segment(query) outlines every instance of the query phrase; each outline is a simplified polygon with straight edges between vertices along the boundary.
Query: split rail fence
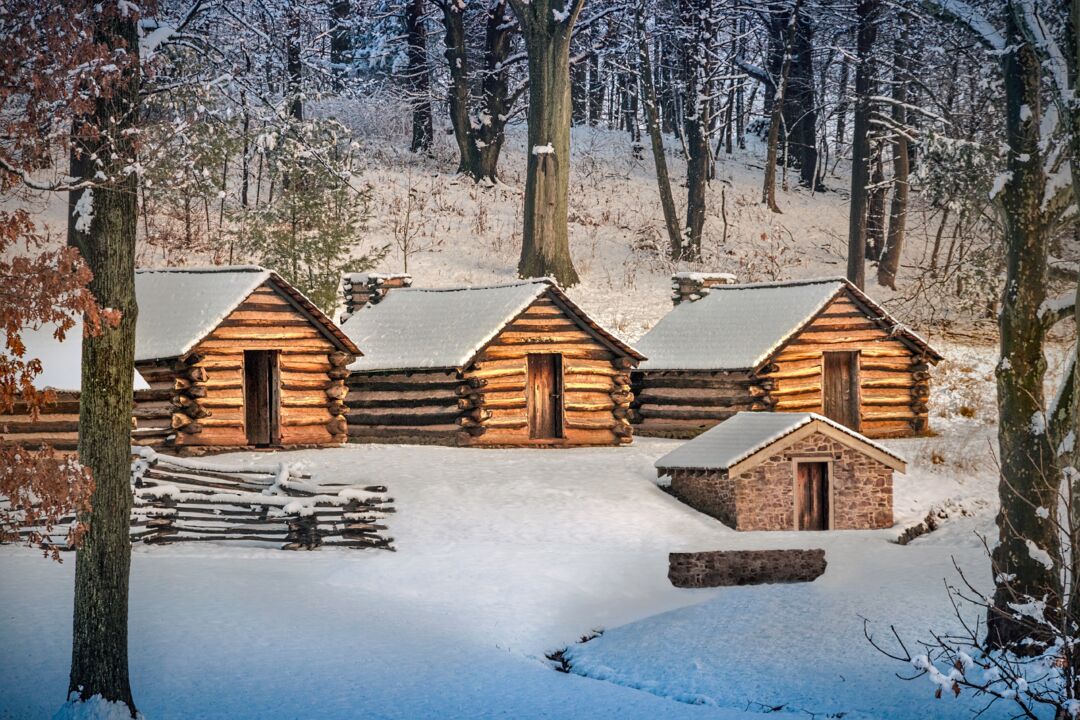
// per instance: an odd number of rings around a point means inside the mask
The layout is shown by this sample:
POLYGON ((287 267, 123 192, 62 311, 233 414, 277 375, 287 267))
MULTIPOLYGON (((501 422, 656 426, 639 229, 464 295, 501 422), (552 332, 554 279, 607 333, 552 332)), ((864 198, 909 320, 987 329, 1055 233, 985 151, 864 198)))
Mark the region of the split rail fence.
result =
MULTIPOLYGON (((313 549, 326 546, 393 549, 392 538, 383 535, 385 515, 395 512, 384 486, 362 486, 343 483, 314 483, 310 476, 286 464, 233 468, 199 460, 161 455, 146 447, 133 448, 132 479, 134 502, 131 519, 131 542, 166 544, 181 542, 222 542, 241 541, 274 545, 286 550, 313 549)), ((75 518, 65 519, 42 544, 65 547, 68 528, 75 518)), ((26 528, 23 535, 28 535, 34 528, 26 528)))

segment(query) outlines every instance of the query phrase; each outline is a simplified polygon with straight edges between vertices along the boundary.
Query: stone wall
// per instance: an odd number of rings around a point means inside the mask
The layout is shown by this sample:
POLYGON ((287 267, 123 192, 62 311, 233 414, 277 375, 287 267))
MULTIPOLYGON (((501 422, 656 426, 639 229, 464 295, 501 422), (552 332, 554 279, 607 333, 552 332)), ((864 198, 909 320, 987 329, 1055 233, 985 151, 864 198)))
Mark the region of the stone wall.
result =
POLYGON ((831 461, 829 478, 830 488, 830 520, 832 529, 870 529, 891 527, 893 523, 892 510, 892 468, 858 451, 819 433, 814 434, 788 447, 735 478, 737 530, 794 530, 794 458, 805 458, 809 461, 831 461))
POLYGON ((827 566, 824 549, 783 549, 771 550, 714 551, 669 554, 669 580, 674 586, 682 588, 698 588, 743 585, 801 582, 812 581, 824 573, 827 566))
POLYGON ((672 470, 671 492, 680 500, 738 530, 746 531, 795 529, 795 476, 794 458, 804 458, 808 461, 830 462, 830 517, 832 529, 871 529, 892 527, 893 521, 892 468, 820 433, 814 434, 786 448, 734 478, 729 478, 725 471, 693 470, 672 470))
POLYGON ((710 470, 673 470, 671 474, 670 492, 681 501, 733 528, 736 526, 734 484, 728 477, 726 471, 710 470))

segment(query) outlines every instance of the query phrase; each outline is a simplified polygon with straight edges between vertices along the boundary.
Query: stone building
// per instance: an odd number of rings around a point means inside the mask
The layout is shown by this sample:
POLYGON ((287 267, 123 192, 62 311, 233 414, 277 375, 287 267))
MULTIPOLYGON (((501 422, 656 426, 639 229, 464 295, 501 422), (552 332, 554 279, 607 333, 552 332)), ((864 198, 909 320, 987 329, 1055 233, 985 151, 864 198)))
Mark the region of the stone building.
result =
POLYGON ((672 493, 682 501, 738 530, 823 530, 888 528, 893 525, 893 471, 906 472, 905 461, 884 447, 830 419, 811 413, 772 413, 740 412, 655 462, 659 477, 670 477, 672 493))

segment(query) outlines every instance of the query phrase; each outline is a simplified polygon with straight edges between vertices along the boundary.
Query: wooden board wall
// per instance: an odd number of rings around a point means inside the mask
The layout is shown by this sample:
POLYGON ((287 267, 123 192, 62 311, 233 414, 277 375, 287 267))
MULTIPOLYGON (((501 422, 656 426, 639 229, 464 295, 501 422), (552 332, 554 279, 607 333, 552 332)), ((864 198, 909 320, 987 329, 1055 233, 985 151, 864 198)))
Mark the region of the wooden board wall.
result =
MULTIPOLYGON (((327 426, 333 418, 329 405, 328 389, 340 382, 331 377, 331 356, 338 349, 313 323, 270 284, 266 283, 258 288, 211 333, 191 351, 197 359, 187 371, 203 389, 196 402, 210 414, 193 418, 199 432, 186 432, 184 427, 178 428, 173 445, 179 446, 215 446, 238 447, 247 445, 244 409, 244 350, 279 350, 281 444, 285 446, 333 444, 336 438, 327 426)), ((174 367, 145 378, 153 389, 164 388, 171 381, 175 390, 184 389, 185 376, 174 367)))
POLYGON ((822 413, 822 353, 830 351, 859 351, 859 404, 861 432, 869 437, 896 437, 907 436, 927 430, 928 368, 912 349, 877 324, 850 293, 845 292, 832 301, 802 332, 788 341, 772 359, 770 366, 760 376, 774 380, 775 386, 770 392, 778 411, 822 413))
POLYGON ((44 444, 52 445, 57 451, 70 452, 76 450, 78 442, 79 392, 64 391, 56 393, 56 401, 41 408, 37 421, 33 421, 24 403, 17 402, 11 414, 0 414, 0 445, 20 444, 31 449, 38 449, 44 444))
POLYGON ((665 371, 642 371, 634 373, 635 400, 633 414, 637 434, 668 437, 694 437, 740 410, 807 412, 822 413, 822 353, 829 351, 859 351, 859 408, 861 431, 869 437, 903 437, 928 431, 929 372, 926 360, 875 322, 870 312, 846 291, 830 303, 805 329, 787 342, 761 371, 752 376, 745 372, 665 371))
POLYGON ((346 399, 350 441, 481 446, 555 446, 623 444, 631 440, 627 412, 630 399, 628 370, 617 367, 626 362, 573 319, 567 310, 546 294, 537 300, 490 342, 472 364, 463 370, 402 370, 374 373, 354 373, 346 380, 350 391, 346 399), (562 439, 532 441, 529 436, 526 393, 527 355, 533 352, 562 354, 564 410, 562 439))
POLYGON ((458 372, 450 370, 424 370, 415 372, 353 373, 347 378, 348 394, 346 398, 349 442, 370 442, 456 445, 461 427, 456 423, 462 412, 458 406, 459 395, 457 389, 463 384, 458 372))
POLYGON ((633 373, 634 402, 633 413, 635 433, 645 436, 680 438, 692 438, 740 411, 768 409, 750 392, 754 381, 747 372, 703 371, 652 371, 633 373))
POLYGON ((480 386, 466 398, 465 404, 476 424, 466 423, 467 428, 475 428, 466 443, 472 445, 552 446, 615 445, 630 441, 627 409, 631 398, 627 362, 574 319, 568 310, 547 294, 539 298, 492 340, 465 374, 466 379, 480 386), (562 439, 530 440, 526 394, 527 356, 531 353, 556 353, 562 355, 563 397, 562 439))

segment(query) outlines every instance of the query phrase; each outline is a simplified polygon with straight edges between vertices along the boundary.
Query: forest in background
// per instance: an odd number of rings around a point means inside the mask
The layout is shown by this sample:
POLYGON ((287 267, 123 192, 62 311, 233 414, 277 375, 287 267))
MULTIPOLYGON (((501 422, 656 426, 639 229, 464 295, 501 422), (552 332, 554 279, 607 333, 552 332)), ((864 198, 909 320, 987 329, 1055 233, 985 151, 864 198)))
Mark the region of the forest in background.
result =
MULTIPOLYGON (((408 187, 395 211, 378 203, 379 188, 363 176, 371 149, 349 121, 355 109, 376 103, 379 123, 408 127, 409 151, 486 192, 501 192, 507 138, 525 132, 513 275, 553 277, 569 288, 581 282, 568 231, 574 207, 571 126, 625 133, 629 157, 651 165, 661 222, 641 229, 634 264, 711 270, 726 247, 725 160, 754 144, 758 172, 760 205, 777 217, 840 197, 848 215, 841 253, 850 282, 905 292, 912 307, 950 297, 972 317, 997 318, 1000 348, 997 376, 1001 475, 999 541, 991 553, 997 591, 987 603, 987 633, 972 640, 980 650, 1065 659, 1060 694, 1029 699, 1071 713, 1079 693, 1074 620, 1080 599, 1076 463, 1078 365, 1055 394, 1045 389, 1048 334, 1076 313, 1077 200, 1080 195, 1080 2, 959 0, 812 2, 508 0, 387 3, 293 0, 43 4, 13 0, 0 9, 0 34, 9 50, 0 60, 1 189, 0 241, 6 350, 0 357, 0 399, 7 411, 50 401, 33 383, 41 364, 24 356, 21 329, 54 323, 60 336, 85 317, 78 463, 44 450, 3 449, 0 493, 11 499, 5 529, 30 516, 48 520, 73 507, 81 511, 71 685, 76 700, 98 694, 134 709, 126 668, 130 417, 135 315, 133 273, 138 247, 155 248, 167 262, 258 262, 272 267, 331 311, 342 271, 373 268, 394 252, 404 267, 416 253, 460 251, 411 228, 424 186, 408 187), (29 209, 50 192, 67 199, 65 243, 29 209), (392 242, 365 243, 365 227, 392 215, 392 242), (916 227, 929 252, 906 251, 916 227), (453 139, 453 153, 440 152, 439 132, 453 139)), ((946 639, 933 658, 946 663, 961 651, 946 639)), ((1001 681, 968 679, 962 673, 941 686, 1001 681)))

